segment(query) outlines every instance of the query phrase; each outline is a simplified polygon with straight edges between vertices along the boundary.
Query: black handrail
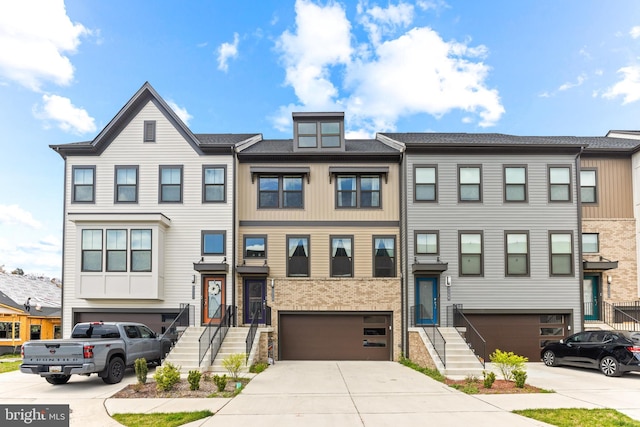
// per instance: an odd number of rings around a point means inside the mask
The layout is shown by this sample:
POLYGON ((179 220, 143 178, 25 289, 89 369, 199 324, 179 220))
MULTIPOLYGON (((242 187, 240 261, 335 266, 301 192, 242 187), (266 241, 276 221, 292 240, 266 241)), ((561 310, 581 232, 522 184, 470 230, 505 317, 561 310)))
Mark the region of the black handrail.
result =
POLYGON ((256 335, 259 317, 259 313, 260 309, 256 309, 252 314, 252 320, 247 337, 245 341, 245 365, 248 361, 249 357, 252 346, 256 335))
POLYGON ((425 306, 421 305, 416 306, 411 306, 410 310, 412 314, 411 326, 416 327, 422 327, 427 337, 430 341, 436 353, 442 362, 444 367, 446 368, 446 341, 445 339, 435 324, 431 325, 417 325, 417 318, 424 318, 426 314, 425 306))
POLYGON ((210 353, 210 364, 212 364, 215 357, 216 356, 230 326, 234 311, 234 306, 226 306, 224 315, 218 324, 214 324, 214 321, 219 317, 222 306, 220 306, 213 317, 207 324, 199 339, 199 366, 201 366, 204 358, 208 350, 211 348, 210 353))
POLYGON ((634 305, 624 305, 618 304, 616 305, 603 301, 603 322, 615 329, 619 329, 633 331, 640 331, 640 321, 636 318, 628 314, 627 312, 622 310, 623 307, 629 310, 632 308, 635 315, 638 307, 634 305))
POLYGON ((458 305, 453 306, 454 327, 461 327, 465 328, 464 336, 463 336, 470 348, 478 358, 482 364, 483 368, 485 367, 485 362, 487 358, 486 351, 486 341, 463 313, 458 305))
POLYGON ((189 326, 190 324, 189 320, 190 320, 191 304, 185 304, 179 313, 169 326, 160 337, 161 340, 166 338, 171 340, 172 346, 179 340, 184 330, 178 331, 178 327, 189 326))

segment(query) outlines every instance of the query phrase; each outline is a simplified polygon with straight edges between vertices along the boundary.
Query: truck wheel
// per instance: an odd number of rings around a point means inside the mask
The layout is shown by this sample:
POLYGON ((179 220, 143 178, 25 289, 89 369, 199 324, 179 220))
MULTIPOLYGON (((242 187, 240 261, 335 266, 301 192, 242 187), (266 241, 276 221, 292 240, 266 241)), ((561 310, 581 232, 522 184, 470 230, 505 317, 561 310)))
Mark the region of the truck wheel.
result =
POLYGON ((55 375, 51 376, 45 377, 46 381, 51 384, 56 385, 60 385, 65 384, 69 381, 70 377, 70 375, 55 375))
POLYGON ((115 357, 110 360, 107 368, 107 372, 105 377, 103 377, 103 381, 108 384, 114 384, 119 383, 122 379, 124 375, 125 367, 124 361, 119 357, 115 357))

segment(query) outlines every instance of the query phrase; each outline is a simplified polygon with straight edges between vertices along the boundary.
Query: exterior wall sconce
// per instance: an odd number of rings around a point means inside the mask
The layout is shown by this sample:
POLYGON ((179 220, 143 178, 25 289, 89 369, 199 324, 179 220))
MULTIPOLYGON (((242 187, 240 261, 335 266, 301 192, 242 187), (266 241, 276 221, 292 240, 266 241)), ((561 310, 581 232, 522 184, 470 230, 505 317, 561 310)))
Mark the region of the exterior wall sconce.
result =
POLYGON ((607 275, 607 283, 610 284, 612 283, 612 277, 611 275, 607 275))
POLYGON ((191 283, 194 284, 196 283, 196 275, 194 275, 196 274, 192 275, 192 279, 191 283))
POLYGON ((612 275, 607 275, 607 298, 611 298, 611 289, 612 279, 612 275))
POLYGON ((446 276, 445 283, 447 287, 450 287, 452 285, 451 276, 446 276))

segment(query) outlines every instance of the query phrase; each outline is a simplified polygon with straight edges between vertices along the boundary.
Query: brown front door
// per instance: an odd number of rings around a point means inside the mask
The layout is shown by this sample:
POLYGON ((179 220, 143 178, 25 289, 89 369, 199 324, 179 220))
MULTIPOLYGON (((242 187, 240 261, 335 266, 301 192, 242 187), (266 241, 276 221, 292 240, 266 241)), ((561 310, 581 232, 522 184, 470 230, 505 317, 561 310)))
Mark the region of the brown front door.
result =
POLYGON ((203 289, 202 293, 203 297, 202 324, 207 324, 210 322, 218 324, 224 315, 225 289, 225 277, 205 276, 203 282, 203 289))

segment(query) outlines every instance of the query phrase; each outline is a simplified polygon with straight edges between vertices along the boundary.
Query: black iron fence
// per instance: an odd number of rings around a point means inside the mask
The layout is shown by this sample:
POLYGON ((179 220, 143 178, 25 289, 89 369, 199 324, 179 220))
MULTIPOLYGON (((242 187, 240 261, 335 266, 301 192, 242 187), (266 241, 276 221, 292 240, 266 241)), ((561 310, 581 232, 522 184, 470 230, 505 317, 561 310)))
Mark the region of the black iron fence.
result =
POLYGON ((252 346, 256 335, 258 323, 260 315, 260 310, 256 309, 252 314, 252 319, 249 330, 245 342, 245 363, 247 362, 249 357, 252 346))
POLYGON ((471 349, 476 355, 482 364, 484 369, 487 357, 486 350, 486 342, 482 336, 466 317, 462 311, 462 307, 458 305, 453 305, 453 319, 454 327, 458 328, 462 328, 464 332, 461 334, 471 349))
MULTIPOLYGON (((230 306, 226 306, 224 314, 218 324, 213 321, 218 319, 212 319, 209 321, 199 339, 199 366, 201 366, 208 349, 210 349, 210 360, 209 364, 212 364, 224 340, 229 329, 232 325, 235 313, 235 306, 228 305, 230 306)), ((222 309, 221 305, 218 310, 222 309)))
POLYGON ((171 340, 172 346, 178 341, 181 335, 188 326, 192 324, 191 319, 193 310, 193 306, 189 304, 181 304, 181 309, 179 313, 169 326, 164 332, 161 336, 161 339, 167 339, 171 340))
POLYGON ((604 322, 616 329, 634 331, 640 331, 640 307, 640 303, 636 302, 622 303, 613 304, 603 301, 603 307, 602 314, 604 322))

